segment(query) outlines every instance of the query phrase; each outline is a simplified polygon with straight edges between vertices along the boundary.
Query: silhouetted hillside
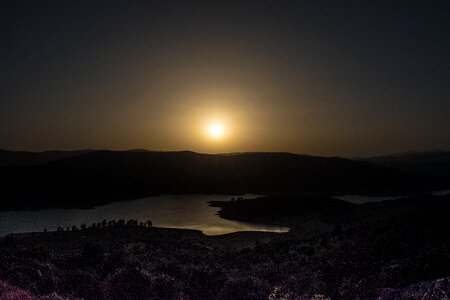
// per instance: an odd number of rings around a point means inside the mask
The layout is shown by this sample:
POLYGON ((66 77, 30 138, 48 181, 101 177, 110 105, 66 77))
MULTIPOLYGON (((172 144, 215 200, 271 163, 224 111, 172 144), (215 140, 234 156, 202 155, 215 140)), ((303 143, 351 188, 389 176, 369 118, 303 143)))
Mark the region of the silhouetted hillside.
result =
POLYGON ((427 177, 375 165, 367 162, 357 161, 334 157, 330 158, 282 153, 251 153, 212 155, 189 152, 96 151, 35 166, 0 167, 0 180, 4 183, 2 209, 42 207, 78 207, 91 206, 118 200, 123 200, 163 193, 318 193, 405 193, 418 192, 441 187, 440 183, 427 177))
POLYGON ((370 157, 362 158, 358 158, 359 160, 370 161, 370 162, 387 164, 390 163, 422 163, 445 162, 450 162, 450 151, 445 151, 435 150, 437 151, 419 152, 414 151, 408 152, 400 153, 389 155, 370 157))
POLYGON ((427 152, 408 152, 390 155, 364 158, 357 158, 360 160, 369 162, 384 166, 401 170, 424 174, 425 175, 431 176, 450 183, 450 151, 431 151, 427 152))
POLYGON ((46 163, 57 160, 76 156, 92 152, 92 150, 59 151, 58 150, 52 151, 36 152, 20 151, 15 151, 1 150, 0 148, 0 166, 27 166, 41 164, 46 163))

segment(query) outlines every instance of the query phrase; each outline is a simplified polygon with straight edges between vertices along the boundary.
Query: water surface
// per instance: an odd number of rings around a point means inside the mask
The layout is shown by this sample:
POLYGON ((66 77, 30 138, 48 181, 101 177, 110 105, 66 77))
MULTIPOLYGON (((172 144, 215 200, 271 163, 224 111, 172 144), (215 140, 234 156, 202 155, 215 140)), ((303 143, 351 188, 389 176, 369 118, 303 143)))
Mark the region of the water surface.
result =
POLYGON ((341 196, 336 196, 332 197, 338 199, 357 204, 361 204, 371 202, 379 202, 389 200, 393 200, 405 197, 403 196, 386 196, 382 197, 374 196, 354 195, 345 195, 341 196))
MULTIPOLYGON (((381 197, 377 196, 353 195, 344 195, 342 196, 334 196, 334 198, 347 201, 352 203, 359 204, 371 202, 379 202, 389 200, 393 200, 403 198, 408 196, 385 196, 381 197)), ((431 192, 432 195, 437 196, 442 196, 450 194, 450 190, 438 190, 440 191, 435 191, 431 192)))
POLYGON ((444 196, 450 194, 450 190, 441 190, 439 191, 433 191, 431 194, 435 196, 444 196))
MULTIPOLYGON (((0 212, 0 236, 12 233, 41 231, 45 228, 49 230, 56 230, 59 225, 64 228, 84 224, 90 225, 103 220, 134 219, 141 221, 151 220, 156 227, 194 229, 199 230, 208 235, 217 235, 241 231, 288 232, 288 228, 284 227, 264 225, 227 220, 219 217, 217 213, 220 208, 208 206, 208 201, 223 201, 228 200, 233 196, 223 195, 162 195, 155 197, 149 197, 131 201, 117 202, 91 209, 47 209, 36 211, 12 211, 0 212)), ((256 198, 258 195, 245 195, 244 198, 256 198)))

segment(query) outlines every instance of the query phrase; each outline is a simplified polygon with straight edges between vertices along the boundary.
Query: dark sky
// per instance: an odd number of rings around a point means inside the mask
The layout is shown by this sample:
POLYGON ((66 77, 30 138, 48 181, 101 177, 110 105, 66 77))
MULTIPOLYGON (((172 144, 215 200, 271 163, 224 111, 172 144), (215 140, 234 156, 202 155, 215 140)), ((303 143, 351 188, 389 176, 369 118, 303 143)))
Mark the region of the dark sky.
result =
POLYGON ((450 1, 128 1, 12 1, 0 1, 0 148, 15 150, 73 149, 86 148, 173 150, 187 149, 204 152, 259 151, 283 151, 324 155, 367 155, 406 151, 407 150, 450 149, 450 1), (226 133, 220 141, 209 138, 205 132, 211 123, 221 123, 226 133))

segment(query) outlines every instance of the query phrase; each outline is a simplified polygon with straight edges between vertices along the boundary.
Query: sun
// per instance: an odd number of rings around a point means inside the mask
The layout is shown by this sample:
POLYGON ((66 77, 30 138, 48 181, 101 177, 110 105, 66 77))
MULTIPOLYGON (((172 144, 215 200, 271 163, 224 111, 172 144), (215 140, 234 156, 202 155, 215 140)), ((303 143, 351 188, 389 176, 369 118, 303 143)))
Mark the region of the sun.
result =
POLYGON ((209 137, 215 139, 219 139, 223 138, 226 132, 224 125, 219 123, 212 123, 214 124, 210 124, 207 129, 207 133, 209 137))

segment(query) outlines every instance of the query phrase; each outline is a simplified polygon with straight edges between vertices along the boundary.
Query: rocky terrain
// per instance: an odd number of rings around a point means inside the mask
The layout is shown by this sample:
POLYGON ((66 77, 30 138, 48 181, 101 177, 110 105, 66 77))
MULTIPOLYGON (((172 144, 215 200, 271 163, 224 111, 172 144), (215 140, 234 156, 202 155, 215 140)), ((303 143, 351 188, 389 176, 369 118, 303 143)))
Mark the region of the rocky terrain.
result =
POLYGON ((212 204, 223 206, 221 215, 228 218, 258 222, 266 218, 266 222, 291 226, 292 230, 286 234, 244 232, 220 236, 205 236, 197 231, 156 228, 132 221, 105 222, 98 226, 67 231, 15 234, 0 239, 0 299, 400 299, 448 299, 450 292, 450 238, 448 234, 450 197, 425 196, 361 205, 354 205, 333 199, 301 196, 278 196, 249 201, 239 200, 212 204), (233 216, 233 211, 241 212, 233 216))

